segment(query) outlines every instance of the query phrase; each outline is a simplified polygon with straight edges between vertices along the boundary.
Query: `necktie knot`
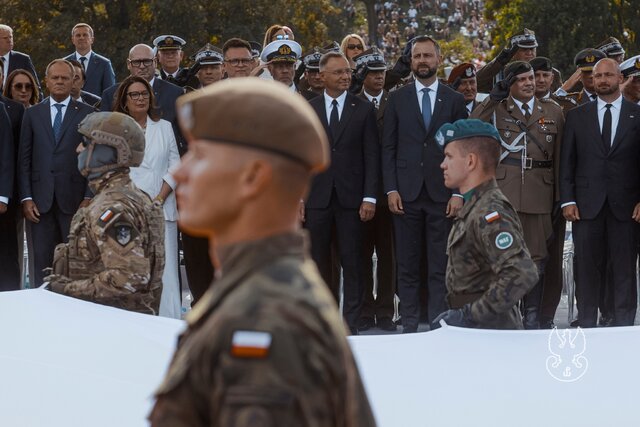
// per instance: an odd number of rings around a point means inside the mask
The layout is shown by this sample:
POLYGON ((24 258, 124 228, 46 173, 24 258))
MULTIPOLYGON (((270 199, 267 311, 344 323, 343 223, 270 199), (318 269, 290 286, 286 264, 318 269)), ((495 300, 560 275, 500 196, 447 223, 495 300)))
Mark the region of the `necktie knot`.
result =
POLYGON ((333 107, 337 107, 338 103, 336 99, 333 99, 332 104, 333 107))
POLYGON ((57 110, 59 114, 61 112, 63 107, 64 107, 64 104, 60 103, 56 103, 55 105, 54 103, 54 106, 57 110))
POLYGON ((590 97, 592 100, 596 100, 597 98, 597 94, 591 94, 590 97))
POLYGON ((605 107, 608 111, 612 106, 612 104, 606 104, 605 107))

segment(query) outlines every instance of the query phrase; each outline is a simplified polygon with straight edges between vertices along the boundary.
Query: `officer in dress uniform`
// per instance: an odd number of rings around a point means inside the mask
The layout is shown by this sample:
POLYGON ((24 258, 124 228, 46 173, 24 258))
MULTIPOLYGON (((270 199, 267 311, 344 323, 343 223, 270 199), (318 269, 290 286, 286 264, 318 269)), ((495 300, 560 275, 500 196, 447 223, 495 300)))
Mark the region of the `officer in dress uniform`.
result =
POLYGON ((448 79, 447 84, 453 89, 463 94, 469 116, 479 103, 476 101, 477 89, 477 85, 476 70, 474 65, 470 63, 461 63, 452 69, 448 79))
POLYGON ((270 43, 263 49, 260 59, 267 64, 268 69, 274 80, 283 83, 293 92, 297 92, 297 88, 294 82, 295 72, 295 64, 302 55, 301 46, 295 41, 287 39, 277 40, 270 43))
POLYGON ((187 226, 214 236, 219 267, 215 284, 187 317, 187 329, 179 339, 177 350, 164 381, 155 394, 157 399, 149 418, 153 427, 244 426, 375 426, 375 421, 354 360, 345 336, 346 329, 333 298, 310 257, 308 235, 300 230, 298 212, 300 199, 307 190, 312 176, 326 169, 330 161, 329 146, 323 126, 311 106, 301 96, 291 96, 285 85, 260 79, 230 79, 184 96, 178 102, 180 121, 195 156, 185 156, 183 164, 175 173, 178 186, 177 195, 182 207, 181 222, 187 226), (252 126, 237 126, 251 121, 252 126))
POLYGON ((523 329, 522 318, 517 308, 518 302, 538 281, 538 272, 526 246, 518 214, 498 186, 495 179, 500 152, 501 137, 492 125, 473 119, 466 119, 443 125, 436 135, 436 141, 443 148, 445 156, 441 166, 444 172, 445 185, 452 189, 459 189, 465 200, 463 208, 458 212, 448 239, 447 248, 448 260, 446 276, 449 309, 438 316, 433 322, 433 328, 438 327, 442 319, 449 325, 490 329, 523 329))
POLYGON ((592 74, 593 67, 599 60, 605 58, 606 56, 601 50, 589 48, 580 51, 574 58, 574 63, 580 72, 579 80, 582 84, 583 88, 581 91, 568 93, 566 91, 571 89, 566 86, 572 85, 570 79, 555 93, 558 95, 571 97, 580 105, 596 99, 597 97, 595 90, 592 74))
MULTIPOLYGON (((497 128, 502 139, 503 152, 496 173, 498 185, 517 211, 523 230, 525 242, 542 278, 548 255, 547 243, 553 233, 551 217, 554 205, 559 196, 557 190, 560 147, 564 122, 564 118, 561 107, 551 99, 536 99, 533 69, 528 62, 516 61, 505 67, 505 79, 496 85, 488 98, 477 107, 471 116, 492 123, 497 128)), ((539 311, 542 294, 542 279, 523 300, 524 326, 528 329, 539 329, 539 311)))
POLYGON ((52 291, 74 297, 102 304, 138 312, 158 315, 162 285, 161 279, 164 266, 164 219, 162 207, 134 185, 129 176, 129 168, 139 166, 144 156, 145 136, 139 125, 129 116, 115 112, 90 113, 79 125, 78 132, 84 136, 86 147, 78 157, 78 169, 89 181, 89 186, 95 195, 88 206, 78 210, 72 220, 68 243, 59 244, 54 251, 53 273, 45 278, 52 291))
POLYGON ((629 101, 640 104, 640 55, 637 55, 623 62, 620 66, 621 71, 625 80, 622 85, 623 96, 629 101))
POLYGON ((535 82, 536 86, 535 91, 535 95, 537 99, 549 98, 551 99, 560 105, 565 113, 578 105, 577 101, 571 97, 558 95, 551 91, 554 79, 554 69, 551 60, 545 57, 537 57, 529 61, 533 69, 535 77, 535 82))
POLYGON ((606 56, 613 59, 620 64, 624 61, 625 51, 620 42, 617 38, 613 37, 609 37, 603 41, 596 46, 596 49, 598 49, 605 53, 606 56))
POLYGON ((189 86, 193 87, 197 81, 194 75, 190 74, 188 68, 184 68, 180 66, 184 55, 183 49, 186 44, 186 40, 174 35, 163 35, 155 38, 153 42, 154 48, 157 52, 158 60, 160 67, 159 73, 161 79, 177 85, 181 87, 189 86))
MULTIPOLYGON (((363 254, 363 283, 365 290, 360 320, 358 330, 366 330, 375 327, 388 331, 395 331, 398 327, 393 323, 394 309, 395 281, 395 259, 393 243, 393 230, 392 219, 381 180, 377 197, 378 202, 375 216, 372 220, 364 223, 363 254), (374 283, 372 257, 375 252, 377 259, 376 275, 377 285, 374 299, 374 283)), ((357 96, 373 103, 376 109, 376 117, 380 139, 382 141, 382 130, 388 94, 384 89, 387 65, 382 52, 375 46, 352 58, 356 66, 355 74, 362 82, 362 92, 357 96)), ((383 173, 379 165, 379 174, 383 173)))
POLYGON ((300 68, 302 68, 304 73, 304 78, 306 89, 302 89, 300 84, 298 82, 298 86, 300 93, 305 99, 310 100, 322 94, 324 89, 324 83, 320 75, 319 63, 322 56, 326 52, 321 48, 316 46, 310 51, 305 52, 302 57, 302 64, 300 68))
POLYGON ((534 31, 525 28, 521 34, 514 35, 509 41, 509 45, 500 52, 496 58, 481 68, 477 73, 477 81, 478 91, 484 93, 489 93, 495 84, 504 78, 505 74, 503 70, 506 65, 511 61, 529 61, 535 57, 538 44, 534 31))
POLYGON ((202 47, 193 55, 189 58, 195 62, 190 69, 188 74, 196 76, 198 85, 195 87, 185 86, 186 91, 189 92, 204 87, 221 80, 223 74, 222 69, 222 65, 224 61, 224 56, 221 49, 208 43, 207 43, 202 47))

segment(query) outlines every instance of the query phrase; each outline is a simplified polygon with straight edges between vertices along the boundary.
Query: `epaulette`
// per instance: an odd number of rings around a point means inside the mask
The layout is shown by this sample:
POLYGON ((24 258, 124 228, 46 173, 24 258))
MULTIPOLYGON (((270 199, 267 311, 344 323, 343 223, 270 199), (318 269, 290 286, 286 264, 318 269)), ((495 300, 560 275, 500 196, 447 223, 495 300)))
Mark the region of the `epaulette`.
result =
POLYGON ((556 95, 557 99, 568 102, 576 106, 578 105, 578 103, 574 98, 567 96, 557 96, 556 95))
POLYGON ((539 101, 543 103, 549 103, 554 104, 558 106, 560 106, 556 101, 550 98, 540 98, 539 101))

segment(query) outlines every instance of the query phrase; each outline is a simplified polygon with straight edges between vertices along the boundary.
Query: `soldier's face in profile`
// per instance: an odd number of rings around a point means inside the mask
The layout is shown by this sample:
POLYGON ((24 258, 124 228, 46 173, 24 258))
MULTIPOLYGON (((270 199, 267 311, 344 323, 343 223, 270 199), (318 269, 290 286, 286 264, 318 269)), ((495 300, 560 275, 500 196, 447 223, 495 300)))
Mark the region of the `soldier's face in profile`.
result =
POLYGON ((468 176, 469 155, 463 152, 460 147, 458 141, 453 141, 445 146, 444 151, 444 159, 440 166, 443 171, 445 187, 452 189, 464 187, 463 186, 468 176))
POLYGON ((172 173, 177 183, 176 195, 178 204, 180 208, 180 226, 202 235, 214 235, 227 228, 236 218, 240 203, 240 174, 239 169, 242 156, 238 154, 238 150, 226 144, 219 144, 203 140, 189 141, 189 151, 181 160, 180 166, 172 173))

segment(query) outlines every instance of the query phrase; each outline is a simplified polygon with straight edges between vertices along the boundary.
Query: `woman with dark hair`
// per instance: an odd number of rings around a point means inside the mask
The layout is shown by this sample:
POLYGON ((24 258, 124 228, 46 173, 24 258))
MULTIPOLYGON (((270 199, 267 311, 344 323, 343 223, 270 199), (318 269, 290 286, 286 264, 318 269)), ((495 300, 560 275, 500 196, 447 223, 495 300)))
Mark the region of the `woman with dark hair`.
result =
POLYGON ((21 103, 27 108, 38 103, 40 94, 35 79, 28 71, 21 69, 16 69, 7 76, 4 88, 4 96, 8 98, 21 103))
POLYGON ((159 118, 156 112, 153 89, 145 79, 135 76, 130 76, 121 83, 116 94, 114 110, 131 116, 141 127, 145 133, 146 144, 144 157, 141 165, 130 169, 130 176, 135 185, 164 207, 165 225, 165 267, 162 279, 163 287, 160 305, 160 316, 181 318, 181 295, 178 274, 177 222, 178 214, 174 192, 175 182, 170 172, 180 162, 174 133, 170 122, 159 118))

